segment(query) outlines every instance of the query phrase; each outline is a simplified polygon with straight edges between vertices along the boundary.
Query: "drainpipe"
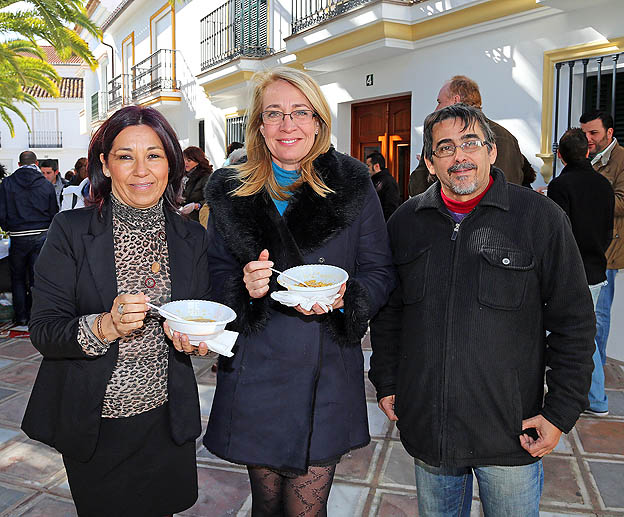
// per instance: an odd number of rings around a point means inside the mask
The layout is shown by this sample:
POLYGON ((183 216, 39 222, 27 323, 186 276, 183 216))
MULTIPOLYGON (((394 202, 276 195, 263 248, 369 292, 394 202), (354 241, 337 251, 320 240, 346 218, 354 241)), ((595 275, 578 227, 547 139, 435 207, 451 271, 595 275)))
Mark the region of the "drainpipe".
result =
POLYGON ((105 43, 102 39, 102 44, 103 44, 111 49, 111 72, 112 76, 111 79, 113 79, 115 78, 114 67, 114 48, 112 45, 105 43))

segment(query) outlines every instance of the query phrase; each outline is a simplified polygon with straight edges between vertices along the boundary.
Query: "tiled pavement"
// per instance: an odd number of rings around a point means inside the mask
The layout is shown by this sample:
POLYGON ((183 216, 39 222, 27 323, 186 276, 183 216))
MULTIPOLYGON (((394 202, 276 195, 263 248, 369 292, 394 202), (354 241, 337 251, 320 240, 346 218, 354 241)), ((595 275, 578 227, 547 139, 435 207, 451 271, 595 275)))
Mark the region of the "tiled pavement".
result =
MULTIPOLYGON (((18 429, 28 396, 37 372, 40 357, 27 338, 0 339, 0 516, 65 517, 76 515, 69 492, 61 458, 54 450, 30 440, 18 429)), ((575 428, 544 461, 546 478, 541 515, 552 517, 576 515, 624 516, 624 363, 609 362, 607 373, 611 415, 603 419, 582 417, 575 428)), ((413 463, 402 448, 394 425, 389 423, 377 408, 372 387, 367 379, 370 430, 373 438, 370 445, 349 455, 339 464, 329 503, 329 517, 372 516, 417 516, 416 493, 413 484, 413 463)), ((245 469, 214 458, 198 443, 198 472, 200 483, 200 496, 196 505, 181 515, 208 517, 250 515, 250 493, 245 469)), ((215 377, 205 360, 197 359, 195 363, 202 404, 202 418, 206 423, 215 387, 215 377)), ((363 346, 367 364, 371 352, 365 339, 363 346)), ((473 516, 480 515, 478 500, 475 496, 473 516)))

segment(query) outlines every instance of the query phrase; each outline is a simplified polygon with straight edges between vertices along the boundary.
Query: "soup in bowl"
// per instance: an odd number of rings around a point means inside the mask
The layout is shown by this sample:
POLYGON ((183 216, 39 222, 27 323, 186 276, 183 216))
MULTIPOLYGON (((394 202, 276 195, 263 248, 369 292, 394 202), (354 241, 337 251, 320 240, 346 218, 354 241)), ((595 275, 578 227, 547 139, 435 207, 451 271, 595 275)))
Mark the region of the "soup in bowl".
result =
POLYGON ((339 292, 341 285, 347 281, 349 277, 346 271, 336 266, 320 264, 308 264, 294 267, 286 270, 285 273, 301 281, 295 282, 284 275, 279 275, 277 279, 278 284, 290 290, 309 298, 324 297, 334 296, 339 292))
POLYGON ((206 338, 210 338, 212 334, 216 334, 224 330, 226 325, 236 318, 236 314, 232 309, 225 305, 216 302, 201 300, 179 300, 164 304, 161 308, 186 320, 185 322, 167 318, 166 314, 160 313, 166 320, 170 328, 175 331, 188 335, 189 339, 192 344, 196 344, 206 338))

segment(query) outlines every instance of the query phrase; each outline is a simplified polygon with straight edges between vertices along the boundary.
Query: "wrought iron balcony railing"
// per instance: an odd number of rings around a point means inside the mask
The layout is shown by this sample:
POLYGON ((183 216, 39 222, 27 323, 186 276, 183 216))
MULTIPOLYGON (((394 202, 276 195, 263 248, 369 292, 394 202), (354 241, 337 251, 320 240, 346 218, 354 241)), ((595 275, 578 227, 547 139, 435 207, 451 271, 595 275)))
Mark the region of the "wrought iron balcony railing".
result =
POLYGON ((131 99, 130 90, 132 78, 129 74, 120 74, 108 82, 108 109, 112 111, 116 110, 121 107, 130 103, 131 99))
POLYGON ((33 131, 29 133, 29 148, 62 148, 62 132, 58 131, 33 131))
POLYGON ((159 49, 144 60, 132 67, 132 100, 135 101, 141 98, 156 92, 170 90, 179 90, 180 86, 180 82, 176 77, 176 51, 168 49, 159 49))
POLYGON ((267 0, 229 0, 201 20, 201 67, 202 71, 220 63, 242 56, 247 57, 263 57, 271 54, 275 51, 269 46, 268 35, 268 23, 267 0))
POLYGON ((107 92, 99 91, 92 94, 91 99, 91 119, 93 122, 106 119, 107 115, 108 107, 108 96, 107 92))
POLYGON ((375 0, 292 0, 292 33, 294 34, 303 30, 350 11, 355 8, 375 0))

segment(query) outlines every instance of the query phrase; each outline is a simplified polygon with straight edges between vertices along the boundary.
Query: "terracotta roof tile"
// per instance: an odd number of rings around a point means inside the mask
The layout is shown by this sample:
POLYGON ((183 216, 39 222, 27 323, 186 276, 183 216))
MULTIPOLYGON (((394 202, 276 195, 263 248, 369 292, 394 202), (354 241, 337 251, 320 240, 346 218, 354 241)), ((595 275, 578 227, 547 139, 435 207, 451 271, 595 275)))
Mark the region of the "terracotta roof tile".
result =
POLYGON ((84 62, 79 56, 73 55, 67 60, 62 60, 58 55, 55 48, 51 46, 41 46, 46 56, 46 60, 49 64, 54 65, 70 65, 74 64, 79 65, 84 62))
MULTIPOLYGON (((59 88, 60 92, 60 98, 74 98, 76 99, 83 98, 83 78, 68 78, 64 77, 61 81, 59 88)), ((53 98, 39 86, 32 86, 24 90, 25 92, 39 98, 53 98)))

